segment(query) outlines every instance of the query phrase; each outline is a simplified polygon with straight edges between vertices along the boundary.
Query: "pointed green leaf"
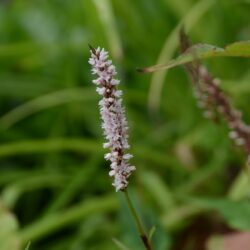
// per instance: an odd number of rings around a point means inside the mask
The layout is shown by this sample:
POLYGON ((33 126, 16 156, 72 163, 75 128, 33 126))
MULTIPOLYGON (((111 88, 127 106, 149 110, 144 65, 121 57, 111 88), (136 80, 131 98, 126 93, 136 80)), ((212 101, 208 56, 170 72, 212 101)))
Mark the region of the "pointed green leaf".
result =
POLYGON ((29 241, 25 249, 25 250, 29 250, 29 248, 31 244, 29 241))
POLYGON ((119 240, 115 238, 114 238, 112 239, 115 244, 116 244, 119 249, 124 250, 131 250, 126 246, 119 240))
POLYGON ((162 70, 172 68, 176 66, 185 64, 194 61, 198 59, 205 59, 217 57, 250 57, 250 41, 243 41, 241 42, 237 42, 229 45, 224 48, 220 48, 213 45, 205 44, 198 44, 191 47, 184 53, 175 59, 171 60, 168 62, 164 64, 155 65, 153 66, 141 69, 138 69, 139 72, 150 73, 148 72, 153 72, 158 70, 162 70))
POLYGON ((156 227, 154 226, 150 229, 149 234, 149 240, 151 241, 152 238, 156 230, 156 227))
POLYGON ((16 232, 18 228, 18 224, 16 219, 14 215, 9 212, 3 205, 0 201, 0 204, 0 249, 3 250, 19 250, 20 248, 20 243, 16 234, 16 232))

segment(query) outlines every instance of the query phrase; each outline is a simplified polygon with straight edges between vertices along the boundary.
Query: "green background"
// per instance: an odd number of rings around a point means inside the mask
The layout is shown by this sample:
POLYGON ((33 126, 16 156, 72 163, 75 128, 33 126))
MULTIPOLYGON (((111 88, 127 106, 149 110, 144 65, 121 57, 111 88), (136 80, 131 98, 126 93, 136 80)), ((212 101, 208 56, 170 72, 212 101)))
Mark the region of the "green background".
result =
MULTIPOLYGON (((109 165, 103 160, 102 137, 98 106, 98 96, 92 83, 92 77, 88 63, 89 54, 88 43, 95 47, 100 46, 108 50, 119 73, 130 129, 130 140, 133 164, 138 168, 130 178, 129 191, 148 231, 155 225, 156 230, 153 236, 154 249, 203 250, 211 236, 238 230, 250 231, 249 185, 243 170, 246 157, 240 149, 234 146, 228 137, 227 125, 222 120, 216 124, 204 118, 193 97, 192 87, 182 67, 151 74, 139 74, 135 68, 166 62, 178 54, 178 29, 183 23, 193 43, 208 43, 222 47, 236 41, 250 39, 250 2, 246 0, 204 0, 200 1, 188 0, 139 0, 135 1, 123 0, 6 0, 0 2, 0 198, 0 250, 18 250, 28 248, 32 250, 88 250, 143 249, 123 195, 115 192, 108 175, 109 165)), ((205 64, 214 75, 222 80, 222 87, 230 97, 233 104, 242 111, 245 122, 250 121, 249 105, 250 95, 250 59, 232 58, 206 60, 205 64)))

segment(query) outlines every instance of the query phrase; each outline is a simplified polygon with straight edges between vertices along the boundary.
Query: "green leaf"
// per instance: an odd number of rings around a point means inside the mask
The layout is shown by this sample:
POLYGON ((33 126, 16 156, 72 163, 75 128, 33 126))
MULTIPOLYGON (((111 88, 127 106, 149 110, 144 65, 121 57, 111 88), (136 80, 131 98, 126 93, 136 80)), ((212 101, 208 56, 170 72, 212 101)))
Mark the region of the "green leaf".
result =
POLYGON ((3 250, 19 250, 20 248, 20 243, 16 234, 16 232, 18 228, 18 224, 16 219, 14 215, 9 212, 3 205, 0 201, 0 204, 0 249, 3 250))
POLYGON ((25 249, 25 250, 29 250, 31 243, 29 241, 25 249))
POLYGON ((0 122, 5 129, 9 128, 21 120, 29 116, 42 110, 72 102, 87 101, 92 100, 97 98, 93 95, 93 91, 91 89, 79 88, 73 88, 71 89, 64 89, 47 94, 34 99, 23 104, 15 108, 0 118, 0 122))
POLYGON ((141 181, 144 187, 153 198, 155 203, 163 210, 161 211, 168 211, 174 207, 175 205, 175 201, 173 197, 173 195, 170 189, 161 177, 155 173, 151 171, 152 172, 148 172, 144 171, 146 172, 141 173, 141 181))
POLYGON ((250 202, 248 201, 234 201, 226 199, 204 199, 200 198, 202 199, 197 199, 193 200, 195 204, 201 207, 218 211, 223 217, 229 226, 230 226, 235 229, 242 230, 250 230, 250 202))
POLYGON ((184 53, 175 59, 171 60, 168 62, 164 64, 155 65, 153 66, 141 69, 138 69, 138 71, 146 73, 155 72, 153 71, 168 69, 172 68, 176 66, 185 64, 194 61, 198 59, 205 59, 217 57, 250 57, 250 41, 244 41, 240 42, 237 42, 229 45, 224 48, 220 48, 213 45, 207 44, 198 44, 191 47, 184 53))
POLYGON ((241 41, 239 42, 238 42, 231 44, 227 46, 226 45, 225 52, 225 56, 229 56, 244 57, 250 57, 250 41, 241 41))
POLYGON ((101 1, 97 0, 94 0, 93 3, 95 4, 98 14, 98 16, 103 26, 103 31, 105 32, 108 42, 110 46, 110 49, 114 58, 119 59, 117 60, 122 59, 123 55, 121 41, 119 33, 117 27, 117 23, 116 23, 112 5, 110 0, 105 0, 101 1))
MULTIPOLYGON (((195 26, 210 9, 217 2, 213 0, 201 0, 203 1, 198 1, 187 10, 189 11, 184 11, 179 22, 173 29, 170 34, 167 34, 165 41, 161 49, 161 51, 158 57, 156 64, 161 64, 171 59, 175 52, 178 47, 178 34, 180 29, 184 24, 187 31, 192 30, 195 26)), ((156 111, 159 107, 161 100, 162 96, 162 92, 164 84, 168 71, 163 71, 157 72, 152 75, 152 79, 150 85, 149 96, 148 101, 148 105, 151 111, 156 111)), ((172 2, 174 2, 174 6, 178 5, 183 8, 184 1, 180 4, 176 1, 164 1, 167 3, 168 7, 172 9, 172 2)))
POLYGON ((152 238, 156 230, 156 227, 154 226, 150 229, 149 234, 149 240, 151 241, 152 238))
MULTIPOLYGON (((31 224, 23 228, 18 233, 19 238, 23 245, 30 241, 33 242, 44 237, 75 223, 79 223, 83 220, 92 216, 99 215, 103 213, 112 212, 117 210, 118 204, 116 197, 113 194, 111 195, 104 196, 100 198, 92 198, 86 199, 82 202, 76 205, 62 211, 51 214, 45 217, 40 218, 31 224)), ((15 250, 14 248, 10 250, 15 250)))
POLYGON ((119 249, 124 250, 129 250, 129 248, 122 243, 122 242, 115 238, 112 239, 115 244, 116 244, 119 249))

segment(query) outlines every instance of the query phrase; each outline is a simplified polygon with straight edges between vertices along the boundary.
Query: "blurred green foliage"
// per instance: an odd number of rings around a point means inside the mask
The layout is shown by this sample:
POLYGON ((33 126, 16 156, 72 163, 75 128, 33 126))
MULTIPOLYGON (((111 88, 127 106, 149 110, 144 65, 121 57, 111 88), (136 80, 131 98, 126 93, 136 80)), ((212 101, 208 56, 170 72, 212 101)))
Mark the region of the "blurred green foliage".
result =
MULTIPOLYGON (((250 230, 250 222, 243 219, 250 214, 250 207, 246 200, 249 196, 249 186, 243 171, 245 155, 231 144, 225 123, 216 124, 204 119, 194 100, 191 87, 181 66, 161 75, 142 75, 136 72, 135 68, 152 65, 162 61, 166 62, 178 53, 178 27, 184 23, 194 43, 203 42, 222 47, 236 41, 250 39, 250 25, 249 21, 250 5, 248 0, 175 0, 139 1, 103 0, 26 0, 1 0, 0 5, 0 157, 0 250, 18 250, 28 248, 32 250, 66 250, 143 249, 125 202, 121 194, 114 192, 108 173, 108 165, 103 159, 102 138, 98 107, 98 97, 91 83, 90 67, 87 62, 89 55, 87 43, 108 49, 120 74, 130 128, 133 160, 137 170, 131 178, 130 189, 133 199, 149 231, 152 226, 157 227, 153 237, 154 249, 203 249, 204 241, 199 240, 221 232, 235 229, 250 230), (240 213, 236 207, 241 207, 240 213)), ((250 122, 249 104, 250 92, 250 59, 226 58, 206 61, 208 67, 214 75, 222 79, 222 87, 231 97, 234 104, 243 111, 244 119, 250 122)))

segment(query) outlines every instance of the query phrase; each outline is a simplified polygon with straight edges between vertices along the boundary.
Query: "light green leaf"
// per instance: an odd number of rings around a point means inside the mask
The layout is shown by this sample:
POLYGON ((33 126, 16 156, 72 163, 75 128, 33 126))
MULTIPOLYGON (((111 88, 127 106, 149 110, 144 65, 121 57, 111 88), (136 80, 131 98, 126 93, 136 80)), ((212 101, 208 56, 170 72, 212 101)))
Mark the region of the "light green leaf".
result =
POLYGON ((203 199, 197 199, 193 200, 195 204, 204 208, 215 210, 219 212, 223 217, 229 226, 230 226, 235 229, 242 230, 250 230, 250 202, 248 201, 234 201, 227 199, 205 199, 201 198, 203 199))
POLYGON ((0 122, 3 128, 9 128, 21 120, 29 116, 42 110, 61 105, 66 103, 92 100, 96 98, 91 89, 77 88, 73 88, 71 89, 64 89, 47 94, 34 99, 19 106, 10 111, 0 118, 0 122))
POLYGON ((229 45, 224 48, 220 48, 213 45, 207 44, 198 44, 193 46, 189 48, 187 52, 184 53, 175 59, 171 60, 168 62, 164 64, 155 65, 153 66, 141 69, 137 69, 141 72, 148 73, 160 70, 169 69, 179 65, 181 65, 194 61, 198 59, 205 59, 217 57, 250 57, 250 41, 244 41, 240 42, 237 42, 229 45))
POLYGON ((156 227, 154 226, 150 229, 149 234, 149 240, 151 241, 152 238, 156 230, 156 227))
POLYGON ((29 248, 31 244, 29 241, 25 249, 25 250, 29 250, 29 248))
POLYGON ((115 238, 112 239, 115 244, 116 244, 119 249, 124 250, 131 250, 126 246, 122 243, 122 242, 115 238))
POLYGON ((12 214, 5 208, 1 202, 0 203, 0 249, 3 250, 19 250, 20 248, 20 244, 18 238, 16 234, 16 230, 18 229, 18 224, 16 219, 13 214, 12 214))
MULTIPOLYGON (((26 245, 29 241, 33 242, 61 229, 73 224, 81 222, 84 219, 88 218, 93 215, 105 213, 115 211, 117 210, 118 204, 116 197, 112 194, 113 195, 109 195, 99 198, 92 198, 86 199, 82 202, 76 205, 62 211, 51 214, 48 216, 40 218, 31 224, 23 228, 19 231, 18 236, 22 244, 26 245)), ((16 250, 14 248, 10 250, 16 250)))

